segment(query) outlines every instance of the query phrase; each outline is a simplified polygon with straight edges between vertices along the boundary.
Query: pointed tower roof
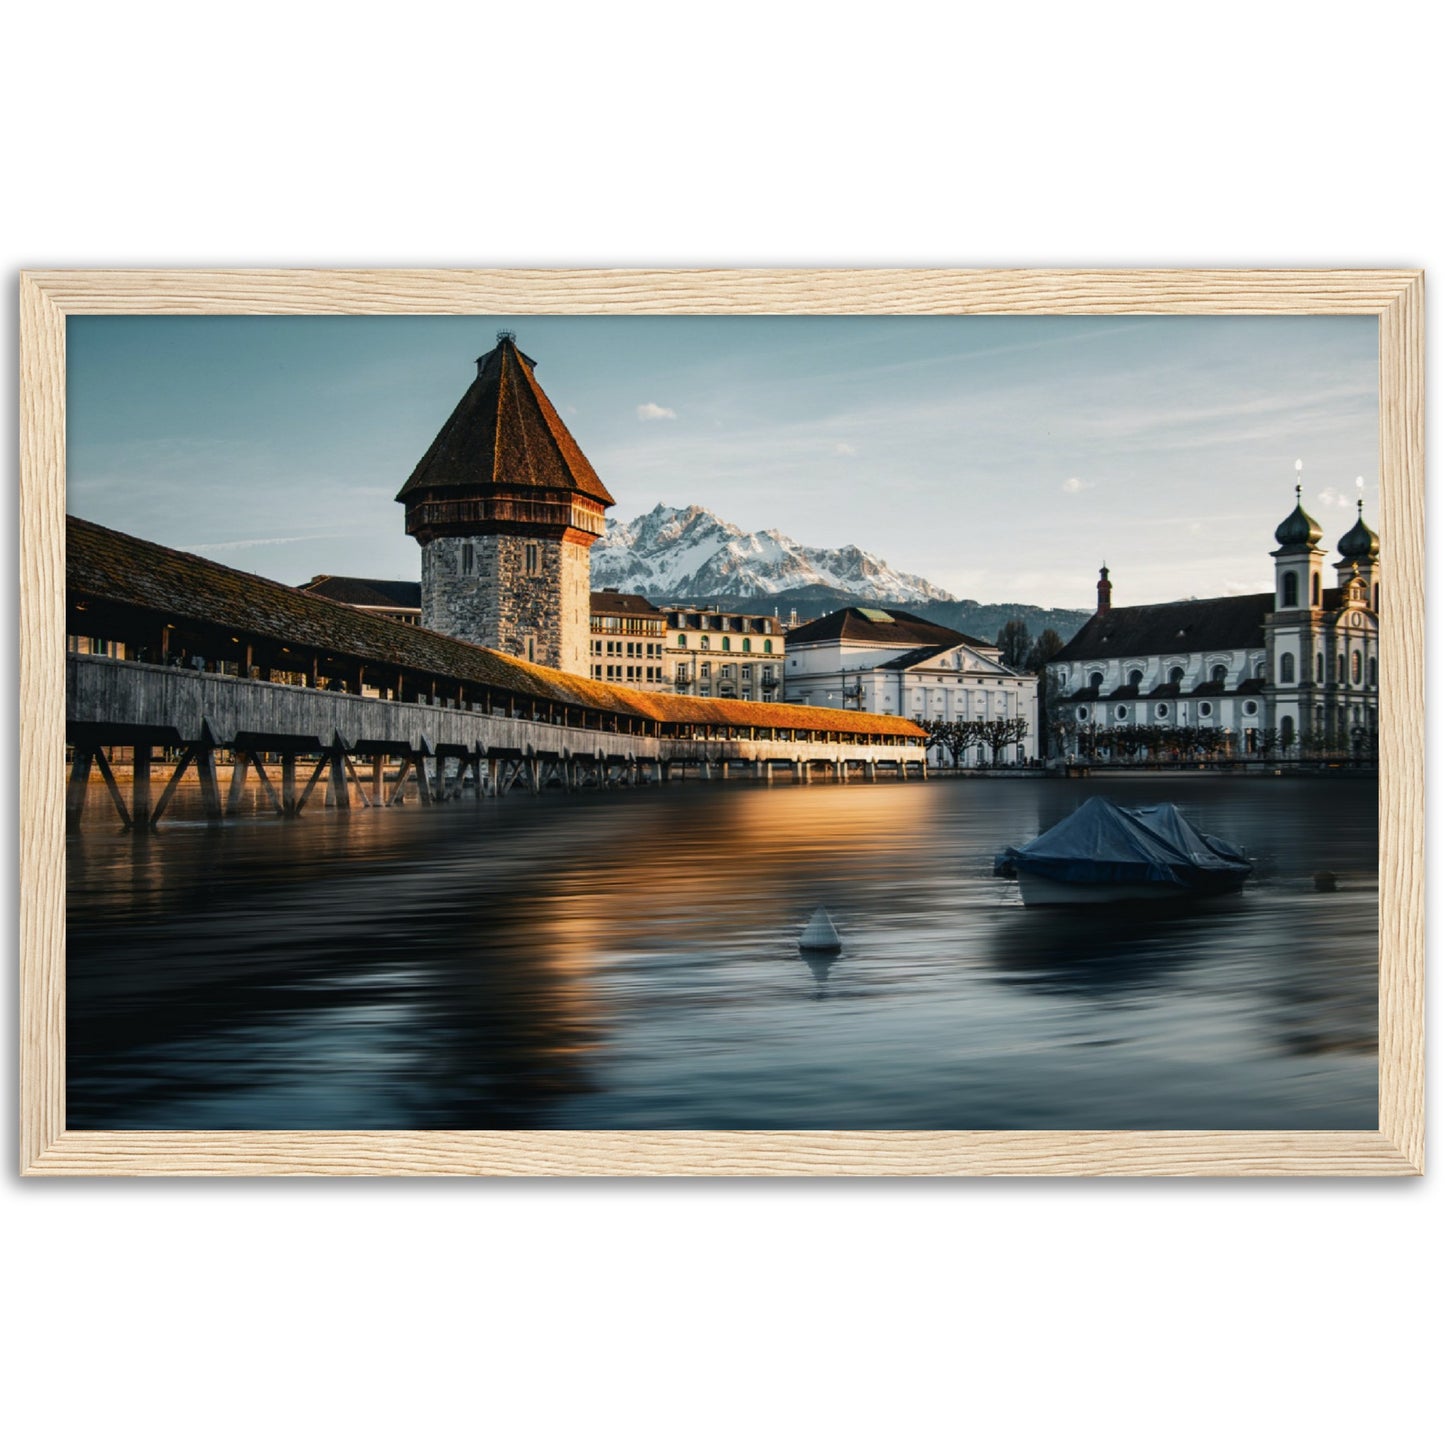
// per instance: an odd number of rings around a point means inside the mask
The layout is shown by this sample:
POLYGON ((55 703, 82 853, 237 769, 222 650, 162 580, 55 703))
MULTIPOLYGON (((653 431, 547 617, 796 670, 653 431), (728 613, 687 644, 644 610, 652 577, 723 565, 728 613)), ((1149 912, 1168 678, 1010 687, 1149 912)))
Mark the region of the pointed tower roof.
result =
POLYGON ((511 332, 500 332, 496 347, 476 361, 479 373, 397 496, 398 501, 409 501, 419 493, 461 491, 496 485, 580 493, 608 507, 615 502, 534 377, 535 362, 520 351, 511 332))

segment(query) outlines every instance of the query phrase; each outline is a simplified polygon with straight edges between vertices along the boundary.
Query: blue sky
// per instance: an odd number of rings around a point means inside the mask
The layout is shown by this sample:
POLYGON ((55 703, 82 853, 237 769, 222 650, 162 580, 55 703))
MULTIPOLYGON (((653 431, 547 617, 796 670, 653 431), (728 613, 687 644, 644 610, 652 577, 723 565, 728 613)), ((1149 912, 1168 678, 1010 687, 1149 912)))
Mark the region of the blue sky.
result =
POLYGON ((1098 563, 1107 558, 1120 605, 1269 588, 1273 528, 1292 507, 1296 457, 1304 460, 1304 499, 1331 543, 1349 527, 1360 475, 1367 517, 1378 525, 1377 327, 1374 318, 744 317, 72 317, 68 324, 68 509, 83 517, 291 583, 322 572, 415 578, 420 559, 393 498, 474 375, 474 360, 506 326, 538 364, 538 378, 618 502, 611 515, 626 520, 656 505, 700 504, 749 530, 773 527, 811 545, 857 544, 956 593, 981 600, 1091 607, 1098 563))

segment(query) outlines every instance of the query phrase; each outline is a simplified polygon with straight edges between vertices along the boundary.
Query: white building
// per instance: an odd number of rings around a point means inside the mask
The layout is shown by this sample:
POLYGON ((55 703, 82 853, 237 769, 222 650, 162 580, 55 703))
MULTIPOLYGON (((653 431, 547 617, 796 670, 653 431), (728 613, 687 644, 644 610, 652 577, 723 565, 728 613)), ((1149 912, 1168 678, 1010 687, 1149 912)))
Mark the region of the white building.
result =
POLYGON ((1108 569, 1101 568, 1096 613, 1049 663, 1050 710, 1055 752, 1092 753, 1107 734, 1122 728, 1218 730, 1223 752, 1243 757, 1260 751, 1261 735, 1269 729, 1285 754, 1304 747, 1373 753, 1378 726, 1378 609, 1380 593, 1379 539, 1361 519, 1339 540, 1335 587, 1327 587, 1320 526, 1300 506, 1296 508, 1275 531, 1275 586, 1272 592, 1131 607, 1113 607, 1108 569))
MULTIPOLYGON (((1022 740, 1010 745, 1007 761, 1026 761, 1038 757, 1037 680, 1032 675, 1015 673, 1001 662, 998 647, 910 614, 891 609, 851 607, 789 630, 784 701, 901 716, 922 721, 984 723, 1023 719, 1028 729, 1022 740)), ((974 763, 992 762, 991 747, 975 742, 974 763)), ((935 748, 929 760, 944 765, 952 760, 935 748)))

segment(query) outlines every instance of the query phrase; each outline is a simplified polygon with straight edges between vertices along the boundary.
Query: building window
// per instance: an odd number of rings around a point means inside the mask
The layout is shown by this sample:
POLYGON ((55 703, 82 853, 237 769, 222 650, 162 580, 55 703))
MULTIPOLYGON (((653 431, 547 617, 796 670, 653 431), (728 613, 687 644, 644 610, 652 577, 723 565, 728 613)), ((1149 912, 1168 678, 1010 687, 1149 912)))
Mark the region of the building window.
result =
POLYGON ((722 647, 724 651, 731 651, 731 638, 725 635, 722 640, 722 647))
POLYGON ((1082 705, 1077 708, 1077 716, 1080 721, 1087 721, 1089 715, 1089 711, 1087 707, 1082 705))
POLYGON ((1295 661, 1293 653, 1281 653, 1279 660, 1279 676, 1281 684, 1293 684, 1295 680, 1295 661))
POLYGON ((1182 684, 1185 676, 1185 672, 1184 668, 1176 666, 1169 671, 1168 680, 1170 684, 1175 685, 1182 684))
POLYGON ((1208 702, 1201 702, 1198 706, 1198 713, 1200 717, 1209 717, 1212 712, 1212 704, 1208 702))
POLYGON ((535 662, 535 640, 532 635, 528 635, 526 642, 526 648, 527 660, 530 662, 535 662))
POLYGON ((771 639, 765 639, 763 646, 764 653, 771 654, 772 652, 772 643, 771 639))
POLYGON ((1298 606, 1298 575, 1292 572, 1286 572, 1282 578, 1282 587, 1281 604, 1283 608, 1294 608, 1298 606))
POLYGON ((1137 669, 1132 669, 1128 674, 1128 686, 1137 687, 1142 684, 1143 678, 1143 674, 1141 670, 1137 669))
POLYGON ((1369 663, 1369 685, 1373 688, 1377 686, 1378 670, 1377 658, 1371 657, 1369 663))
POLYGON ((1322 652, 1316 653, 1315 664, 1315 680, 1318 685, 1324 683, 1324 657, 1322 652))
POLYGON ((1092 689, 1097 689, 1103 686, 1104 680, 1104 673, 1096 671, 1089 674, 1088 687, 1092 689))
POLYGON ((1215 665, 1211 670, 1211 682, 1215 684, 1224 684, 1227 678, 1227 668, 1223 665, 1215 665))
POLYGON ((1127 706, 1121 704, 1116 707, 1115 713, 1116 719, 1122 721, 1128 718, 1128 710, 1127 706))
POLYGON ((1373 586, 1373 598, 1372 607, 1374 611, 1378 612, 1379 608, 1379 585, 1378 583, 1373 586))
POLYGON ((1321 591, 1321 583, 1319 573, 1313 573, 1311 583, 1311 593, 1312 605, 1317 607, 1320 605, 1321 591))
POLYGON ((1295 736, 1295 723, 1293 717, 1286 716, 1281 720, 1280 737, 1282 746, 1287 749, 1293 745, 1295 736))
POLYGON ((700 664, 699 674, 701 678, 710 679, 711 675, 711 665, 709 661, 705 661, 700 664))
POLYGON ((709 636, 703 635, 700 640, 700 645, 702 649, 706 650, 710 648, 710 641, 709 636))
POLYGON ((473 543, 463 543, 461 549, 461 568, 463 575, 472 575, 475 569, 475 549, 473 543))
POLYGON ((1246 701, 1243 705, 1243 710, 1244 714, 1251 717, 1256 715, 1258 711, 1258 706, 1257 702, 1251 699, 1246 701))
POLYGON ((1360 650, 1353 650, 1351 658, 1351 683, 1358 685, 1362 680, 1362 658, 1360 650))
POLYGON ((1156 705, 1156 716, 1161 719, 1167 718, 1169 710, 1167 703, 1160 703, 1156 705))
POLYGON ((529 575, 536 575, 539 571, 539 548, 537 543, 526 543, 525 548, 525 572, 529 575))
POLYGON ((744 638, 742 644, 742 651, 746 653, 751 653, 751 638, 744 638))
POLYGON ((1344 653, 1340 653, 1337 657, 1337 681, 1342 684, 1345 682, 1346 668, 1346 661, 1344 653))
POLYGON ((753 674, 753 667, 749 664, 742 666, 741 673, 744 681, 751 681, 753 674))
POLYGON ((688 646, 688 639, 685 634, 679 634, 677 638, 677 647, 681 649, 686 649, 688 646))

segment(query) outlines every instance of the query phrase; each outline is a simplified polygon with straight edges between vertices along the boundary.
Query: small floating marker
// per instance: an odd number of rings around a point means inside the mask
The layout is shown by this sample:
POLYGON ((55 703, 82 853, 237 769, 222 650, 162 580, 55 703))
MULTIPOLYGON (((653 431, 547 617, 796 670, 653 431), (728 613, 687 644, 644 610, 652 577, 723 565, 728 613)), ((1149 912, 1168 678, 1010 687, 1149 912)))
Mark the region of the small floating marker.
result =
POLYGON ((818 953, 839 953, 843 944, 825 908, 819 906, 810 918, 799 939, 799 951, 818 953))

